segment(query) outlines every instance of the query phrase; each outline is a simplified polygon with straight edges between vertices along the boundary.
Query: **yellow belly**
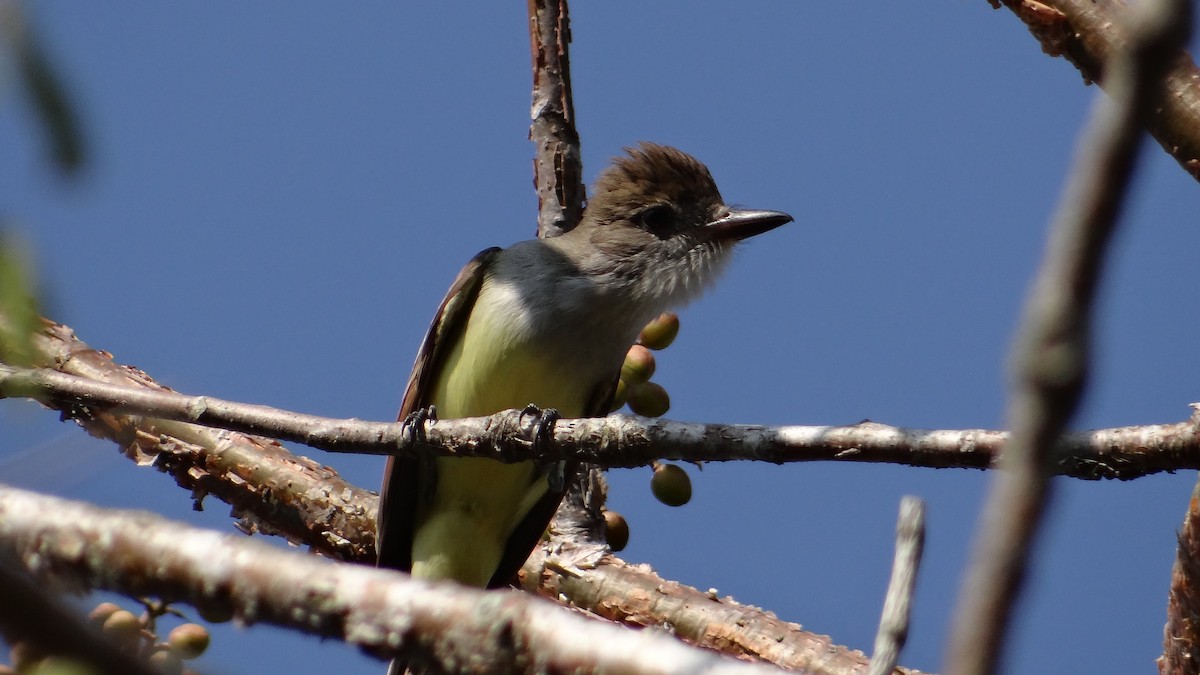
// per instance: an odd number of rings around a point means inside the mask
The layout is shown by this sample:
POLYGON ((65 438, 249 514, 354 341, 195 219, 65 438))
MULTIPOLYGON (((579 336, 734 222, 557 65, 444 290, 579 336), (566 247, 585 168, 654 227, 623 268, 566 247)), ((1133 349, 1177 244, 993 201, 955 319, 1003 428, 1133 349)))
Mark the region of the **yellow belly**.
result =
MULTIPOLYGON (((418 505, 414 534, 412 574, 417 577, 451 579, 474 586, 486 586, 498 565, 510 534, 548 489, 545 471, 532 462, 509 464, 482 458, 437 458, 434 462, 436 477, 422 476, 420 481, 437 480, 431 499, 418 505)), ((484 415, 530 404, 555 408, 566 417, 581 417, 593 386, 581 380, 568 364, 550 363, 545 354, 517 341, 500 337, 508 333, 503 318, 479 312, 484 303, 478 302, 461 338, 444 363, 430 399, 443 419, 484 415)))

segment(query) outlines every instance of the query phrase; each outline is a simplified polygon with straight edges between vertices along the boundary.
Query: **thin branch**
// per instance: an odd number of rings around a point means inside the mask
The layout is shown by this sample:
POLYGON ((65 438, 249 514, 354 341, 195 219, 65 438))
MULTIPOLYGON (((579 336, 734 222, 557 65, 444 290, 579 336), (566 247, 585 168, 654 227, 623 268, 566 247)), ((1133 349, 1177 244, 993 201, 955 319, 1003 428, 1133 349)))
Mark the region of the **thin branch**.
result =
POLYGON ((897 525, 895 552, 891 576, 886 593, 869 675, 887 675, 893 672, 908 636, 912 603, 925 540, 925 503, 916 497, 906 496, 902 498, 897 525))
POLYGON ((452 584, 425 582, 392 571, 342 564, 172 522, 143 512, 111 510, 0 486, 0 550, 20 560, 29 571, 47 582, 66 579, 90 588, 111 590, 134 596, 148 595, 218 611, 229 611, 246 623, 264 622, 348 642, 380 657, 396 656, 461 672, 765 673, 777 671, 690 648, 657 631, 632 631, 591 619, 523 593, 487 592, 452 584))
POLYGON ((1176 558, 1172 570, 1168 601, 1167 621, 1164 627, 1163 655, 1157 660, 1160 675, 1197 675, 1200 671, 1200 557, 1197 553, 1200 549, 1200 481, 1198 481, 1191 496, 1182 529, 1178 535, 1176 558))
POLYGON ((575 118, 570 81, 569 57, 570 27, 566 0, 528 0, 533 76, 530 139, 535 145, 534 182, 539 202, 538 237, 551 237, 572 229, 581 218, 585 193, 582 177, 579 137, 575 127, 575 118))
MULTIPOLYGON (((816 461, 884 462, 918 467, 986 469, 994 465, 1008 436, 1001 431, 907 429, 869 422, 843 427, 700 424, 627 416, 559 421, 554 428, 553 441, 535 452, 527 436, 531 418, 513 409, 485 417, 426 422, 421 448, 459 456, 484 456, 507 461, 577 459, 610 467, 634 467, 665 459, 696 462, 747 460, 780 463, 816 461)), ((20 369, 0 364, 0 396, 28 396, 75 417, 117 413, 212 426, 301 443, 326 451, 385 455, 414 452, 416 443, 401 424, 328 418, 202 396, 184 396, 145 381, 133 386, 94 381, 53 371, 20 369)), ((1056 446, 1052 470, 1059 474, 1084 479, 1116 478, 1129 479, 1164 471, 1200 468, 1200 412, 1181 423, 1086 431, 1066 435, 1056 446)))
POLYGON ((1183 0, 1147 0, 1130 7, 1127 14, 1128 49, 1117 52, 1105 74, 1109 99, 1100 101, 1081 143, 1073 172, 1053 224, 1045 257, 1025 310, 1014 351, 1016 380, 1009 406, 1012 433, 985 508, 950 638, 947 671, 963 675, 994 673, 1022 581, 1026 577, 1030 550, 1041 525, 1050 495, 1057 439, 1076 409, 1087 378, 1091 315, 1106 251, 1123 203, 1142 138, 1142 127, 1162 98, 1161 77, 1184 43, 1191 25, 1190 2, 1183 0))
MULTIPOLYGON (((1005 6, 1024 22, 1041 44, 1044 52, 1052 56, 1062 56, 1077 67, 1086 82, 1098 82, 1100 86, 1110 89, 1104 66, 1129 40, 1124 24, 1116 19, 1126 4, 1109 0, 988 0, 994 7, 1005 6)), ((1200 70, 1184 51, 1176 51, 1167 57, 1171 61, 1165 75, 1161 74, 1165 94, 1141 122, 1163 148, 1196 180, 1200 180, 1200 70)))

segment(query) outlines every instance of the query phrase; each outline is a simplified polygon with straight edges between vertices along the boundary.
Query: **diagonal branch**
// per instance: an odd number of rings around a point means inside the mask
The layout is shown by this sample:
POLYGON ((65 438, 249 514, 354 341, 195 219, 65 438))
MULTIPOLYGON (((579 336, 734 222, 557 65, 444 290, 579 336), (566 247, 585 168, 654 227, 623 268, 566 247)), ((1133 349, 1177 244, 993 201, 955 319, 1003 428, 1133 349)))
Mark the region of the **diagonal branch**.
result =
MULTIPOLYGON (((197 510, 209 494, 230 505, 242 531, 281 535, 296 544, 312 547, 326 555, 346 560, 374 560, 375 514, 378 500, 374 493, 347 483, 332 469, 304 457, 294 456, 276 441, 194 425, 113 413, 66 404, 60 408, 64 418, 73 420, 94 436, 114 441, 126 457, 141 466, 152 466, 169 475, 182 487, 191 491, 197 510)), ((111 355, 79 341, 68 327, 48 322, 32 339, 39 363, 79 377, 150 390, 169 391, 138 369, 114 363, 111 355)))
POLYGON ((1167 621, 1164 630, 1163 654, 1158 660, 1158 670, 1161 675, 1195 675, 1200 672, 1200 620, 1200 527, 1200 480, 1193 490, 1182 529, 1178 535, 1176 558, 1172 569, 1168 601, 1167 621))
POLYGON ((488 672, 767 673, 777 671, 691 648, 657 631, 635 631, 587 618, 525 593, 487 592, 447 583, 431 583, 391 571, 342 564, 172 522, 143 512, 111 510, 0 486, 0 551, 19 559, 30 572, 49 582, 67 580, 86 588, 112 590, 133 596, 150 595, 215 611, 229 611, 245 623, 267 623, 346 641, 380 657, 396 656, 438 665, 442 671, 488 672))
MULTIPOLYGON (((1030 31, 1041 43, 1044 52, 1052 56, 1062 56, 1074 65, 1087 83, 1096 82, 1106 90, 1110 90, 1105 64, 1130 40, 1124 24, 1116 19, 1126 4, 1112 0, 988 0, 996 8, 1002 3, 1027 25, 1030 31)), ((1200 180, 1200 70, 1180 45, 1168 58, 1170 62, 1165 74, 1160 74, 1165 95, 1141 122, 1167 153, 1173 157, 1195 180, 1200 180)))
POLYGON ((1146 123, 1163 98, 1162 77, 1184 43, 1191 25, 1190 0, 1147 0, 1130 7, 1124 16, 1128 45, 1110 60, 1104 77, 1110 98, 1100 100, 1081 142, 1071 176, 1051 229, 1044 259, 1025 309, 1014 350, 1014 382, 1008 413, 1013 431, 986 504, 950 637, 947 671, 964 675, 994 672, 1027 568, 1031 547, 1043 520, 1051 492, 1057 439, 1078 406, 1087 379, 1091 317, 1107 248, 1125 198, 1146 123))
MULTIPOLYGON (((564 567, 558 550, 537 549, 524 569, 524 589, 547 597, 566 601, 609 620, 631 626, 667 628, 684 641, 735 656, 769 662, 786 669, 825 674, 866 674, 871 662, 862 652, 837 645, 829 637, 805 631, 797 624, 782 620, 772 614, 719 595, 714 588, 706 592, 660 577, 646 565, 630 565, 609 553, 584 565, 564 567)), ((920 671, 897 667, 894 672, 900 675, 920 675, 920 671)))

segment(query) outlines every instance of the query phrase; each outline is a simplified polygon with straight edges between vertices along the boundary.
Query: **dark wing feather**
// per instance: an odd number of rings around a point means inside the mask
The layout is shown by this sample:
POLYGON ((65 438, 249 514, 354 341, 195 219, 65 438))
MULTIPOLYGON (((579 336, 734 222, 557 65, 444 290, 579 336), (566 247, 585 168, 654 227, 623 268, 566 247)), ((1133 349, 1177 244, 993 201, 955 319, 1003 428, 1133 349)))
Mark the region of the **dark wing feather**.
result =
MULTIPOLYGON (((406 387, 398 418, 401 422, 413 412, 429 405, 430 384, 443 364, 447 350, 459 339, 455 333, 462 330, 473 306, 489 263, 501 249, 494 247, 480 252, 460 271, 438 309, 420 348, 406 387)), ((418 459, 393 456, 388 459, 381 490, 377 521, 377 566, 409 571, 411 567, 411 547, 413 536, 417 490, 416 480, 418 459)))

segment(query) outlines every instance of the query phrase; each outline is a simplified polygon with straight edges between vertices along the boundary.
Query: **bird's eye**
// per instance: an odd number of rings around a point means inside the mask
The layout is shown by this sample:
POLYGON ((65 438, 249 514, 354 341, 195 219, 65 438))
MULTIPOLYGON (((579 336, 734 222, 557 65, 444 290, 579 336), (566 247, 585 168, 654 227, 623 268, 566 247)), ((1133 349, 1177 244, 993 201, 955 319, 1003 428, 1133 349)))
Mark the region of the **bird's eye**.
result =
POLYGON ((659 204, 647 208, 640 212, 637 217, 638 221, 643 228, 649 231, 657 233, 666 231, 671 229, 675 221, 676 215, 674 211, 669 205, 663 204, 659 204))

